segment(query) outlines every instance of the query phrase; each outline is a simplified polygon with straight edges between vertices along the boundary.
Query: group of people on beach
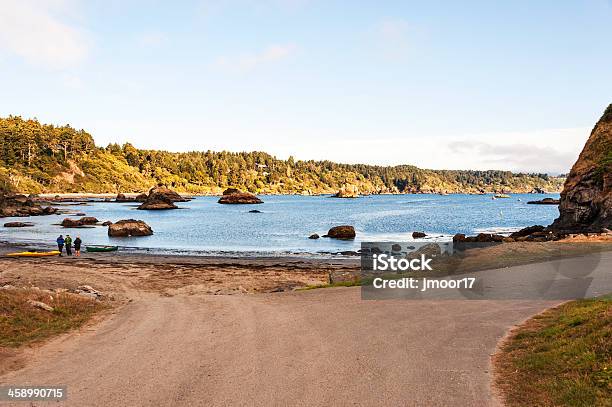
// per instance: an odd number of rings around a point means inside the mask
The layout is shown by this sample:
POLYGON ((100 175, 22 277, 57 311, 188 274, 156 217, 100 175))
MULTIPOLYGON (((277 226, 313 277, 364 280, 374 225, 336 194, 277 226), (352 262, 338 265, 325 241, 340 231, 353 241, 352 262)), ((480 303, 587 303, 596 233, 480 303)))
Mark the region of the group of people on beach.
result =
POLYGON ((80 256, 82 241, 78 235, 74 241, 73 241, 70 235, 66 235, 65 239, 61 234, 56 241, 58 246, 59 256, 62 257, 63 249, 65 245, 67 256, 72 256, 72 249, 74 244, 75 258, 80 256))

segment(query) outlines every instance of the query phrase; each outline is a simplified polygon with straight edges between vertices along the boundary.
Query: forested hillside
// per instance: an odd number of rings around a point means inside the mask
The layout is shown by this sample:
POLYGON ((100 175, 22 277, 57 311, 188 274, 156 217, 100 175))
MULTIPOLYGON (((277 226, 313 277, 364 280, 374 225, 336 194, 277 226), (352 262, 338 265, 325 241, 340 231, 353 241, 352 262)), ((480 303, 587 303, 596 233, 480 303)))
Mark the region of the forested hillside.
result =
POLYGON ((548 191, 559 191, 564 179, 541 174, 516 174, 506 171, 452 171, 426 170, 407 165, 388 167, 381 166, 340 164, 328 161, 296 161, 291 157, 287 160, 280 160, 264 152, 200 152, 174 153, 163 151, 137 149, 130 144, 120 145, 112 144, 104 148, 96 146, 91 135, 84 131, 67 126, 58 127, 12 116, 0 119, 0 188, 26 193, 61 192, 89 192, 93 193, 142 192, 161 182, 181 192, 194 193, 218 193, 225 188, 231 186, 257 193, 298 193, 309 194, 332 193, 347 185, 354 185, 360 193, 445 192, 531 192, 535 187, 548 191))

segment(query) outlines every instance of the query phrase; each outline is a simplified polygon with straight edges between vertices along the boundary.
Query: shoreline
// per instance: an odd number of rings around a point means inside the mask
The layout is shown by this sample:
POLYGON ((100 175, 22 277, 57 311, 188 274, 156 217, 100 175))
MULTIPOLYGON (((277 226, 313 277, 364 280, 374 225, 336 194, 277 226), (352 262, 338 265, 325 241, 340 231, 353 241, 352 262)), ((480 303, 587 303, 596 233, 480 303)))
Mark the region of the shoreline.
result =
MULTIPOLYGON (((116 198, 117 193, 90 193, 86 192, 70 193, 66 192, 58 193, 48 192, 35 194, 28 192, 15 192, 16 194, 29 195, 31 194, 41 199, 51 199, 58 197, 61 199, 99 199, 116 198)), ((498 193, 491 191, 479 193, 464 191, 466 192, 447 192, 443 193, 439 192, 390 192, 371 194, 365 194, 354 197, 345 197, 347 198, 335 197, 338 199, 355 199, 364 197, 381 195, 385 196, 392 195, 438 195, 442 196, 457 195, 470 195, 479 196, 494 195, 498 193)), ((305 194, 297 193, 257 193, 254 195, 263 196, 292 196, 321 197, 332 196, 337 192, 324 192, 316 194, 305 194)), ((188 197, 221 197, 223 193, 192 193, 177 191, 181 196, 188 197)), ((536 196, 560 194, 560 191, 547 191, 542 193, 524 192, 511 191, 503 193, 509 194, 532 195, 536 196)), ((120 192, 127 197, 134 198, 143 192, 120 192)))

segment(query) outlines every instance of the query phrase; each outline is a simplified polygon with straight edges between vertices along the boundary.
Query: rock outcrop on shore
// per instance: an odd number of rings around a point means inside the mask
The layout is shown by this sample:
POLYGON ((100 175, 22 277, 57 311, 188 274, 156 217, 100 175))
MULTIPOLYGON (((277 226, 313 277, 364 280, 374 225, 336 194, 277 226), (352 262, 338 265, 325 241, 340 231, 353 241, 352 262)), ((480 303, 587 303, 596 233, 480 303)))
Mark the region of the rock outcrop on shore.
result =
POLYGON ((224 191, 224 195, 219 199, 218 203, 223 204, 260 204, 264 202, 253 194, 247 192, 243 192, 234 188, 229 188, 224 191))
POLYGON ((477 234, 479 235, 473 236, 465 236, 465 234, 457 234, 453 236, 453 243, 490 243, 494 242, 496 243, 503 242, 504 236, 496 234, 482 233, 477 234))
POLYGON ((336 226, 331 228, 326 235, 322 236, 325 237, 340 239, 355 239, 356 233, 354 227, 349 225, 342 225, 336 226))
POLYGON ((337 193, 333 195, 333 197, 338 198, 358 198, 359 196, 359 192, 358 188, 354 185, 343 185, 337 193))
POLYGON ((39 216, 55 214, 58 210, 52 207, 43 207, 33 201, 33 199, 24 195, 0 192, 0 217, 16 217, 39 216))
POLYGON ((610 104, 592 131, 578 159, 572 168, 566 180, 561 194, 559 208, 560 215, 549 228, 551 231, 568 233, 585 232, 600 232, 603 228, 612 229, 612 104, 610 104))
POLYGON ((152 235, 153 231, 150 226, 145 223, 146 222, 139 220, 130 219, 126 220, 121 220, 108 226, 108 235, 112 237, 146 236, 152 235))
POLYGON ((556 233, 540 225, 533 225, 512 233, 508 236, 496 234, 481 233, 475 236, 466 236, 463 234, 456 234, 453 238, 453 243, 460 245, 464 243, 490 243, 513 242, 542 242, 559 240, 566 236, 563 234, 556 233))

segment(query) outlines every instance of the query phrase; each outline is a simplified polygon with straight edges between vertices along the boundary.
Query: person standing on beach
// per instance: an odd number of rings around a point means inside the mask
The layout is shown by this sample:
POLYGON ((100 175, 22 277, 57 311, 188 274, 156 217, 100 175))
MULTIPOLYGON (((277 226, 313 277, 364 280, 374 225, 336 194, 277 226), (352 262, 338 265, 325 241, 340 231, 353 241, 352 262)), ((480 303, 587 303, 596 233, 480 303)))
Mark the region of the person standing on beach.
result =
POLYGON ((74 241, 75 257, 80 257, 80 253, 82 241, 79 236, 78 235, 74 241))
POLYGON ((65 239, 66 252, 67 256, 72 256, 72 237, 71 239, 70 235, 67 235, 65 239))
POLYGON ((65 241, 62 235, 60 235, 56 240, 58 246, 59 256, 60 257, 62 257, 63 246, 64 246, 65 241))

